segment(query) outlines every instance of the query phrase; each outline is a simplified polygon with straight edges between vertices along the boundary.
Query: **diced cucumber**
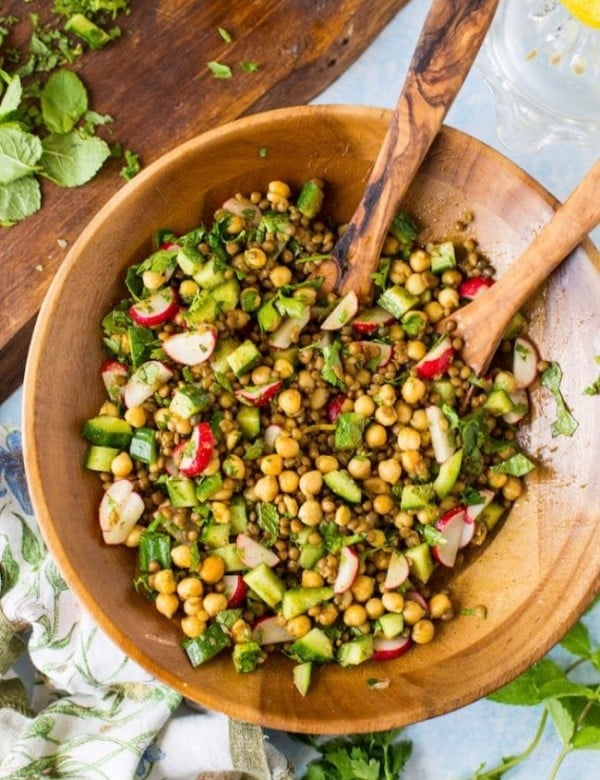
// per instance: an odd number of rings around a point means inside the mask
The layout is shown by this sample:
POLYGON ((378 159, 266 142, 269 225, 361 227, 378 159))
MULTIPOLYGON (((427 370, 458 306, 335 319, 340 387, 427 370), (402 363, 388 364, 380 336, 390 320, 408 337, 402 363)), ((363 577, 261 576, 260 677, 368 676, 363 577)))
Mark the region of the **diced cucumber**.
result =
POLYGON ((322 206, 324 195, 322 188, 316 180, 310 180, 304 183, 297 198, 296 204, 298 209, 304 216, 312 219, 318 214, 322 206))
POLYGON ((204 390, 197 386, 192 384, 186 384, 176 388, 173 394, 169 407, 170 411, 183 419, 188 419, 194 415, 203 411, 210 405, 210 396, 204 390))
POLYGON ((184 315, 186 322, 190 324, 211 323, 215 321, 219 312, 219 307, 217 302, 209 290, 203 290, 195 298, 191 307, 184 315))
POLYGON ((303 697, 306 696, 310 686, 312 675, 312 670, 313 666, 312 662, 308 661, 296 665, 293 669, 293 679, 295 687, 303 697))
POLYGON ((456 399, 456 394, 454 385, 448 380, 441 379, 433 382, 432 387, 438 394, 441 400, 449 405, 453 405, 456 399))
POLYGON ((129 445, 132 435, 132 429, 128 422, 123 419, 107 415, 99 415, 86 421, 83 428, 83 436, 91 444, 121 449, 126 449, 129 445))
POLYGON ((384 613, 377 620, 382 635, 387 639, 391 639, 401 634, 404 629, 404 619, 402 613, 384 613))
POLYGON ((441 274, 456 267, 456 258, 454 245, 452 241, 447 241, 439 244, 433 245, 430 251, 431 267, 432 274, 441 274))
POLYGON ((232 497, 230 505, 231 521, 231 532, 233 536, 244 532, 247 530, 248 520, 246 501, 242 495, 237 494, 232 497))
POLYGON ((211 659, 224 649, 230 645, 230 639, 221 626, 217 623, 213 623, 208 627, 204 633, 197 637, 183 639, 182 644, 193 667, 195 667, 211 659))
POLYGON ((100 472, 110 472, 113 459, 119 454, 120 449, 98 445, 90 445, 87 451, 84 464, 87 469, 100 472))
POLYGON ((231 523, 223 523, 209 522, 202 527, 200 539, 207 546, 213 548, 217 548, 225 546, 229 541, 231 530, 231 523))
POLYGON ((497 417, 507 414, 515 410, 514 404, 506 391, 502 389, 496 389, 491 391, 482 407, 493 415, 497 417))
POLYGON ((233 662, 235 669, 238 673, 248 673, 254 671, 263 659, 265 654, 260 645, 256 642, 251 640, 246 642, 239 643, 234 645, 232 656, 233 662))
POLYGON ((129 344, 129 348, 132 365, 134 369, 139 367, 150 358, 150 353, 155 342, 155 335, 151 329, 139 326, 132 326, 127 329, 127 337, 129 344))
POLYGON ((129 453, 133 459, 146 464, 150 464, 155 462, 157 458, 157 447, 155 434, 155 430, 147 427, 139 427, 134 430, 129 447, 129 453))
POLYGON ((312 545, 307 543, 301 547, 298 562, 300 569, 313 569, 325 553, 325 544, 312 545))
POLYGON ((210 360, 210 366, 215 374, 226 374, 230 369, 227 359, 230 354, 236 350, 239 344, 236 340, 229 338, 224 339, 218 339, 216 347, 210 360))
POLYGON ((423 484, 412 484, 406 485, 402 488, 401 499, 401 511, 417 511, 424 508, 434 500, 434 490, 431 483, 425 483, 423 484))
POLYGON ((359 486, 347 472, 338 470, 333 470, 324 475, 324 482, 331 491, 345 500, 351 503, 360 503, 361 499, 361 491, 359 486))
POLYGON ((246 573, 243 578, 250 589, 263 601, 269 606, 273 608, 277 607, 282 600, 285 592, 285 584, 266 563, 261 563, 246 573))
POLYGON ((213 288, 211 292, 212 296, 217 303, 221 311, 226 313, 235 309, 238 304, 240 295, 240 288, 239 281, 234 277, 213 288))
POLYGON ((196 486, 192 479, 181 477, 168 477, 165 482, 170 501, 173 507, 195 507, 198 503, 198 499, 196 495, 196 486))
POLYGON ((394 316, 397 320, 401 320, 404 314, 412 308, 419 302, 419 298, 409 292, 402 285, 394 285, 386 290, 379 298, 376 303, 382 308, 394 316))
POLYGON ((225 570, 227 573, 238 572, 245 568, 239 556, 239 552, 235 542, 232 542, 219 548, 215 548, 212 552, 220 557, 224 562, 225 566, 225 570))
POLYGON ((333 645, 331 640, 324 631, 318 628, 313 628, 306 634, 297 640, 291 645, 290 650, 291 656, 303 662, 313 661, 318 662, 327 662, 333 660, 333 645))
POLYGON ((425 583, 429 580, 434 569, 434 565, 429 546, 425 541, 415 547, 407 548, 404 553, 409 562, 411 574, 417 577, 421 582, 425 583))
POLYGON ((240 608, 230 608, 220 611, 215 617, 215 621, 229 629, 231 629, 236 622, 242 617, 244 611, 240 608))
POLYGON ((501 518, 505 511, 505 508, 500 504, 496 502, 490 502, 482 511, 479 518, 483 521, 488 531, 492 530, 501 518))
POLYGON ((249 406, 245 406, 240 408, 236 418, 238 424, 242 433, 247 439, 252 440, 256 439, 261 430, 260 412, 257 407, 249 406))
POLYGON ((196 484, 196 495, 199 502, 204 502, 208 500, 222 489, 223 480, 221 474, 218 472, 215 474, 201 478, 196 484))
POLYGON ((262 362, 262 355, 252 341, 246 340, 232 352, 227 355, 227 363, 237 377, 242 376, 258 365, 262 362))
POLYGON ((218 268, 220 261, 215 258, 211 258, 206 262, 194 273, 192 278, 196 281, 199 286, 205 289, 212 289, 223 283, 225 280, 224 272, 218 268))
POLYGON ((198 271, 199 271, 202 265, 202 260, 195 257, 191 257, 186 252, 184 248, 177 252, 177 263, 186 276, 193 276, 198 271))
POLYGON ((334 595, 333 589, 326 586, 319 587, 299 587, 286 590, 283 595, 281 611, 283 616, 286 621, 290 619, 306 612, 311 608, 331 599, 334 595))
POLYGON ((64 27, 65 31, 69 32, 77 36, 87 43, 91 49, 97 50, 102 48, 113 40, 111 36, 104 30, 82 13, 76 13, 69 16, 65 22, 64 27))
POLYGON ((363 415, 353 412, 341 412, 335 421, 334 450, 356 450, 360 449, 363 441, 363 430, 367 419, 363 415))
POLYGON ((171 559, 170 555, 171 547, 171 537, 165 533, 145 531, 141 534, 138 549, 138 564, 140 571, 145 572, 150 571, 151 565, 155 563, 159 564, 161 569, 171 568, 171 559))
POLYGON ((450 494, 459 476, 463 458, 463 449, 461 448, 452 454, 445 462, 441 464, 438 474, 433 483, 433 487, 435 492, 440 499, 443 499, 450 494))
POLYGON ((373 638, 371 634, 360 636, 342 643, 337 650, 336 657, 339 664, 344 667, 359 665, 373 656, 373 638))

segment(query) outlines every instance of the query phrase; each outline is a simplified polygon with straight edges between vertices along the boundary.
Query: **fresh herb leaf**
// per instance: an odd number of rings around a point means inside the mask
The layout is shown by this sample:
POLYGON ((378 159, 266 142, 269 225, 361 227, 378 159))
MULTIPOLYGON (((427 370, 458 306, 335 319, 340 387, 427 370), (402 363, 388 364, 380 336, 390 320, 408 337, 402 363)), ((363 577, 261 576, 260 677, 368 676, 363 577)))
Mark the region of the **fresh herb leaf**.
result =
POLYGON ((552 423, 551 428, 552 436, 555 437, 561 435, 572 436, 579 425, 571 413, 563 397, 561 389, 561 385, 563 374, 559 364, 555 362, 551 362, 546 370, 542 373, 541 378, 542 385, 551 392, 554 398, 556 406, 556 420, 552 423))
POLYGON ((85 137, 76 130, 66 134, 51 134, 42 141, 43 153, 40 161, 42 169, 40 173, 60 186, 69 187, 74 187, 82 185, 94 177, 105 161, 110 155, 110 148, 105 141, 97 137, 85 137))
POLYGON ((411 755, 412 745, 409 741, 398 740, 400 729, 374 733, 334 738, 323 741, 316 738, 309 738, 309 742, 320 755, 308 764, 302 780, 397 780, 411 755))
POLYGON ((329 344, 325 345, 322 350, 323 353, 324 363, 321 373, 322 378, 327 382, 340 389, 345 389, 345 385, 343 373, 343 368, 340 354, 342 346, 340 342, 336 340, 329 344))
POLYGON ((0 126, 0 184, 6 184, 17 180, 24 176, 29 176, 38 169, 38 162, 42 154, 42 144, 38 137, 15 126, 0 126))
POLYGON ((240 66, 243 71, 247 73, 253 73, 259 71, 260 65, 256 62, 248 61, 240 62, 240 66))
POLYGON ((31 175, 4 184, 0 183, 0 224, 8 226, 16 223, 36 212, 41 206, 41 190, 38 180, 31 175))
POLYGON ((263 502, 257 503, 257 525, 266 533, 269 539, 265 540, 268 544, 272 544, 277 540, 279 533, 279 514, 274 504, 263 502))
POLYGON ((490 471, 497 474, 505 474, 520 477, 525 475, 534 469, 535 465, 524 455, 521 453, 517 453, 506 460, 494 465, 490 467, 490 471))
POLYGON ((138 154, 136 154, 131 151, 126 149, 123 154, 125 163, 118 174, 127 181, 130 181, 141 169, 141 165, 138 154))
POLYGON ((233 75, 231 67, 229 65, 215 61, 211 61, 206 64, 210 70, 215 78, 220 79, 230 79, 233 75))
POLYGON ((222 27, 218 27, 218 32, 220 36, 226 43, 230 43, 233 41, 233 37, 230 32, 226 29, 222 27))
POLYGON ((40 100, 43 120, 48 130, 52 133, 62 134, 71 131, 88 110, 88 98, 86 89, 81 80, 73 71, 66 69, 61 69, 52 74, 41 91, 40 100))
POLYGON ((352 412, 339 414, 335 422, 335 427, 334 450, 358 450, 362 446, 363 440, 363 430, 367 419, 360 414, 352 412))

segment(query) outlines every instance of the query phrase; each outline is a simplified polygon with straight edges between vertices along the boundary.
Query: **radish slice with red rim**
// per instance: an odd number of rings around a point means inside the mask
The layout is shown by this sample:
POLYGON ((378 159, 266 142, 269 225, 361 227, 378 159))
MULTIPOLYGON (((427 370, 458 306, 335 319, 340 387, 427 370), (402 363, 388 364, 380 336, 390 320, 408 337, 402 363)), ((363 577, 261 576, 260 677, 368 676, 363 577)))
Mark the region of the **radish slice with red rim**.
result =
POLYGON ((350 589, 359 571, 359 557, 355 550, 350 546, 343 546, 340 551, 340 559, 337 576, 333 587, 334 593, 341 594, 350 589))
POLYGON ((390 639, 386 639, 382 637, 375 637, 373 641, 373 652, 372 659, 377 661, 390 660, 399 657, 408 651, 413 643, 410 637, 400 636, 390 639))
POLYGON ((271 615, 258 619, 252 629, 252 639, 262 645, 266 645, 284 643, 294 641, 295 637, 289 632, 285 626, 280 623, 277 616, 271 615))
POLYGON ((523 336, 519 336, 514 340, 512 370, 518 390, 529 387, 537 378, 538 372, 539 353, 536 347, 531 340, 523 336))
POLYGON ((349 323, 358 312, 359 302, 356 292, 352 290, 345 295, 326 318, 321 325, 321 329, 326 331, 339 330, 349 323))
POLYGON ((209 359, 215 348, 217 340, 217 328, 210 326, 204 330, 181 332, 167 338, 162 344, 162 348, 169 357, 176 362, 190 366, 198 365, 209 359))

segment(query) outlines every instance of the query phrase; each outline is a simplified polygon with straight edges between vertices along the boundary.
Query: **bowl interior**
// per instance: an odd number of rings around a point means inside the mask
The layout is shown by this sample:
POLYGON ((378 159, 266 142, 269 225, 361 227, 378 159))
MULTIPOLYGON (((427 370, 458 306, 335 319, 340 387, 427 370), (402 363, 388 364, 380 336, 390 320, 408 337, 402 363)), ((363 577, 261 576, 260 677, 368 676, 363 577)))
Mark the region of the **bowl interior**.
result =
MULTIPOLYGON (((84 231, 57 275, 39 316, 26 371, 24 429, 27 474, 34 507, 46 540, 66 580, 96 621, 130 657, 188 698, 240 719, 282 729, 316 733, 357 732, 396 727, 437 715, 473 701, 520 673, 554 644, 580 614, 597 588, 600 557, 600 489, 593 473, 600 457, 600 407, 582 389, 596 377, 593 355, 600 351, 600 259, 589 241, 578 249, 530 304, 531 330, 544 358, 559 361, 564 373, 562 390, 580 426, 573 437, 552 438, 550 427, 556 411, 551 395, 539 387, 533 391, 534 415, 523 435, 528 452, 541 463, 503 527, 483 553, 451 582, 455 600, 464 608, 486 605, 487 619, 464 615, 444 625, 434 642, 391 662, 369 663, 349 671, 333 665, 319 669, 309 695, 303 699, 293 687, 290 661, 276 655, 256 674, 239 677, 227 656, 193 670, 181 648, 179 630, 132 590, 133 556, 127 549, 103 545, 96 516, 100 493, 97 477, 81 468, 85 446, 80 434, 82 422, 94 414, 105 396, 99 377, 102 316, 123 296, 123 269, 150 251, 152 233, 165 226, 181 232, 211 218, 212 212, 230 193, 260 189, 276 177, 297 186, 315 175, 327 181, 326 212, 339 221, 349 218, 359 199, 391 114, 379 109, 319 106, 279 110, 241 120, 192 140, 159 160, 114 196, 84 231), (368 687, 371 678, 390 681, 387 688, 368 687)), ((500 273, 551 215, 556 202, 511 162, 467 135, 446 127, 439 135, 404 203, 421 220, 428 238, 453 237, 457 220, 469 209, 476 215, 471 230, 500 273)))

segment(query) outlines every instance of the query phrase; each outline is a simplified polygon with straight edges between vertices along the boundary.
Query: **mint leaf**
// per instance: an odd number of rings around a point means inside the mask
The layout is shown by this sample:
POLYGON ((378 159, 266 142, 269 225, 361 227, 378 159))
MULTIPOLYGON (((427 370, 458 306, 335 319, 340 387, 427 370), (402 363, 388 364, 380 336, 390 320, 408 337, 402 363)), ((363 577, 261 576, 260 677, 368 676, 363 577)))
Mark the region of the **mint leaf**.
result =
POLYGON ((6 117, 17 109, 20 103, 22 95, 22 87, 20 78, 18 76, 14 76, 8 83, 0 104, 0 122, 5 121, 6 117))
POLYGON ((490 467, 490 472, 498 474, 506 474, 518 477, 523 476, 533 470, 535 466, 526 456, 521 453, 517 453, 503 462, 494 465, 490 467))
POLYGON ((544 704, 554 724, 558 734, 563 744, 568 744, 572 738, 575 731, 577 719, 586 703, 580 699, 551 699, 544 704))
POLYGON ((220 79, 227 79, 232 78, 233 73, 230 66, 216 61, 209 61, 207 65, 211 71, 214 77, 220 79))
POLYGON ((76 131, 65 134, 52 134, 43 140, 43 154, 41 160, 42 174, 60 186, 73 187, 83 184, 92 178, 110 155, 109 145, 98 137, 85 137, 76 131))
POLYGON ((531 706, 539 704, 543 701, 544 696, 540 691, 540 686, 556 678, 565 679, 565 673, 552 661, 545 659, 536 664, 517 678, 488 697, 493 701, 504 704, 520 706, 531 706))
POLYGON ((5 184, 0 184, 0 224, 7 225, 13 224, 36 212, 41 206, 41 191, 39 183, 34 176, 27 176, 5 184))
POLYGON ((579 620, 560 642, 561 646, 570 653, 585 659, 589 659, 592 651, 591 646, 591 642, 589 632, 586 626, 579 620))
POLYGON ((40 100, 43 120, 50 133, 68 133, 85 113, 88 107, 87 91, 80 78, 73 71, 63 69, 52 73, 42 90, 40 100))
POLYGON ((339 414, 336 420, 334 446, 334 450, 356 450, 360 448, 363 442, 363 430, 366 422, 366 418, 359 414, 352 412, 339 414))
POLYGON ((571 436, 578 427, 578 423, 569 410, 562 394, 561 385, 563 374, 559 365, 555 362, 551 362, 548 367, 541 375, 541 384, 552 393, 556 404, 556 420, 552 423, 551 428, 552 436, 555 437, 561 435, 571 436))
POLYGON ((28 176, 36 170, 36 164, 39 160, 42 153, 42 145, 38 137, 13 126, 0 127, 0 183, 5 184, 16 180, 24 176, 28 176))
POLYGON ((269 537, 268 541, 272 544, 277 540, 279 533, 279 514, 274 504, 263 502, 257 504, 257 521, 258 525, 269 537))

